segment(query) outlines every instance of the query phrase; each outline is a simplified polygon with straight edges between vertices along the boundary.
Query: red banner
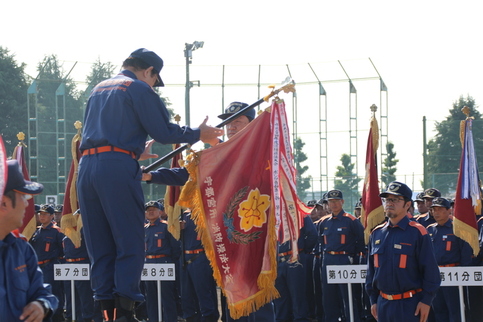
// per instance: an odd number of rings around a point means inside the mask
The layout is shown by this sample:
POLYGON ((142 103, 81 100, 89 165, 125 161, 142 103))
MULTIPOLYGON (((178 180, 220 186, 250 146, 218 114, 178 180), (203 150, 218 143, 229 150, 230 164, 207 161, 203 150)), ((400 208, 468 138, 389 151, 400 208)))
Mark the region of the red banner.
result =
POLYGON ((366 171, 361 201, 362 205, 361 213, 362 223, 364 227, 365 242, 368 243, 370 234, 373 228, 384 221, 384 211, 381 200, 379 196, 380 192, 378 176, 377 162, 376 153, 378 148, 379 136, 379 131, 377 121, 373 115, 371 122, 371 127, 369 133, 367 146, 365 167, 366 171))
MULTIPOLYGON (((28 205, 25 210, 25 214, 23 219, 23 223, 19 230, 23 236, 24 235, 28 240, 32 236, 35 231, 37 223, 36 222, 35 209, 34 198, 28 199, 28 205)), ((30 181, 30 177, 25 158, 24 144, 25 143, 21 142, 15 147, 12 158, 17 160, 18 162, 24 177, 26 180, 30 181)))
POLYGON ((472 118, 468 118, 461 122, 461 129, 462 153, 460 163, 457 188, 454 206, 454 234, 466 241, 472 246, 474 255, 478 254, 479 250, 478 231, 477 227, 476 214, 481 213, 481 192, 479 184, 479 180, 478 167, 474 147, 472 131, 472 118))
POLYGON ((70 238, 76 247, 80 247, 81 241, 80 230, 82 223, 79 216, 74 216, 73 213, 79 208, 77 194, 77 187, 76 187, 78 171, 78 167, 81 156, 79 148, 81 140, 81 131, 82 125, 80 121, 76 121, 74 125, 77 130, 77 134, 72 138, 71 147, 72 160, 70 168, 64 196, 61 226, 62 231, 70 238))
POLYGON ((283 102, 273 102, 270 113, 264 112, 228 141, 211 148, 188 156, 186 166, 190 174, 190 179, 183 189, 180 198, 180 203, 184 206, 192 209, 192 214, 214 272, 215 279, 225 294, 230 314, 235 319, 249 314, 280 295, 274 286, 277 273, 277 241, 276 224, 282 229, 283 239, 297 241, 304 216, 309 211, 297 197, 295 183, 295 171, 291 152, 290 139, 283 102))
MULTIPOLYGON (((166 212, 168 216, 168 229, 175 239, 179 240, 180 236, 180 225, 179 221, 182 209, 178 202, 181 191, 181 187, 177 186, 167 186, 164 201, 164 207, 166 212)), ((171 161, 171 168, 180 167, 179 163, 183 160, 182 154, 178 153, 171 161)), ((173 144, 173 151, 180 147, 180 144, 173 144)))

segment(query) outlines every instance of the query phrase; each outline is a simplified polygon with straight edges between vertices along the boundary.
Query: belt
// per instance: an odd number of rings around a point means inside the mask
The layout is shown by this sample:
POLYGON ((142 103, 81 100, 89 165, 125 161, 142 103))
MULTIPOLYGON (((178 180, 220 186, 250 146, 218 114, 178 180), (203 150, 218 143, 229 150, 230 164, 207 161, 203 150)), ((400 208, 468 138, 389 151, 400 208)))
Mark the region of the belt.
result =
POLYGON ((279 253, 278 255, 279 257, 283 257, 289 255, 290 255, 294 252, 290 251, 286 251, 288 252, 279 253))
POLYGON ((325 251, 325 253, 333 255, 338 255, 343 254, 347 255, 350 253, 343 251, 338 251, 340 252, 332 251, 325 251))
POLYGON ((50 259, 46 259, 48 260, 40 261, 39 260, 38 265, 42 265, 50 262, 52 260, 50 259))
POLYGON ((146 255, 146 258, 149 259, 155 259, 169 256, 165 254, 160 254, 158 255, 146 255))
POLYGON ((204 249, 197 249, 195 250, 185 250, 184 253, 187 254, 198 254, 204 252, 204 249))
POLYGON ((92 148, 84 150, 82 154, 84 156, 97 154, 105 152, 119 152, 127 154, 134 158, 136 157, 134 153, 134 152, 129 151, 112 146, 102 146, 100 147, 92 148))
POLYGON ((84 260, 86 260, 86 258, 75 258, 73 259, 66 259, 67 262, 78 262, 84 260))
POLYGON ((439 267, 453 267, 458 266, 461 264, 459 263, 450 263, 452 264, 447 264, 439 265, 439 267))
POLYGON ((386 294, 381 291, 380 294, 384 299, 391 300, 398 300, 410 298, 417 293, 421 292, 423 290, 421 289, 415 289, 417 290, 412 290, 399 294, 386 294))

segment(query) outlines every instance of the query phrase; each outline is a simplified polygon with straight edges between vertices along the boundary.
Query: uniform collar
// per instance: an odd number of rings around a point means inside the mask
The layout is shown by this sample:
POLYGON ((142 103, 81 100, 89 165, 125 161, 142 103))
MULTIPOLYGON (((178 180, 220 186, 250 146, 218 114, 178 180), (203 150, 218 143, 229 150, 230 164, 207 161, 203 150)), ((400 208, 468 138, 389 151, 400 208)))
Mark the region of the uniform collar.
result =
POLYGON ((41 228, 44 229, 51 229, 53 226, 54 225, 53 222, 51 222, 44 228, 41 224, 41 228))
POLYGON ((449 218, 443 225, 439 225, 438 223, 438 226, 452 228, 453 225, 453 221, 449 218))
POLYGON ((154 222, 150 223, 152 222, 149 222, 149 226, 158 226, 160 223, 160 218, 157 218, 154 222))
POLYGON ((336 215, 332 215, 332 218, 335 219, 339 219, 345 212, 343 209, 336 215))
POLYGON ((123 75, 128 77, 130 78, 137 79, 136 75, 131 71, 126 69, 122 71, 118 74, 121 75, 123 75))
POLYGON ((408 226, 410 221, 407 215, 405 215, 396 225, 392 225, 389 219, 387 224, 389 229, 390 228, 395 228, 397 227, 403 229, 401 230, 406 230, 407 226, 408 226))

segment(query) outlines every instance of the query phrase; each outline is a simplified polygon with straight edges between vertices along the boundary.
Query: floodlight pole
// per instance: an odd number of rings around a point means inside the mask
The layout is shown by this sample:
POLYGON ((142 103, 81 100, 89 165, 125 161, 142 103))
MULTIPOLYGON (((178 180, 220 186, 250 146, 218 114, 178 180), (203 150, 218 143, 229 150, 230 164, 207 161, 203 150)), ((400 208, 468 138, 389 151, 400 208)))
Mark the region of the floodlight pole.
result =
POLYGON ((192 62, 192 52, 197 49, 203 47, 204 42, 195 41, 191 44, 185 43, 184 53, 186 64, 186 73, 185 96, 185 111, 186 125, 190 127, 190 90, 193 84, 190 80, 189 67, 192 62))

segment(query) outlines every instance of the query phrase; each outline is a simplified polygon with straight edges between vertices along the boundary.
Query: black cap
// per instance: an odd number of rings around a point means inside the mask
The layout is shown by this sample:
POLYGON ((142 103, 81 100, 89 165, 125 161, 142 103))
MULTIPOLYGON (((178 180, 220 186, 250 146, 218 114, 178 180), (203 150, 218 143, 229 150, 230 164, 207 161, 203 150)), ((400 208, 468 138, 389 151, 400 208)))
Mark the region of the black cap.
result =
POLYGON ((307 202, 307 206, 310 207, 315 207, 315 206, 317 202, 317 200, 311 200, 307 202))
POLYGON ((341 191, 339 190, 332 190, 327 193, 327 200, 336 199, 341 200, 343 199, 343 195, 341 191))
POLYGON ((449 200, 445 198, 439 197, 437 197, 432 200, 432 205, 429 207, 443 207, 448 209, 451 208, 451 204, 449 200))
POLYGON ((21 171, 17 160, 7 160, 8 171, 8 175, 7 182, 4 192, 5 193, 13 190, 14 191, 24 194, 28 194, 33 195, 40 194, 43 190, 43 185, 38 183, 25 180, 21 171))
POLYGON ((395 195, 402 196, 409 200, 412 200, 412 190, 405 184, 397 181, 393 181, 387 186, 386 191, 385 191, 378 196, 385 198, 389 195, 395 195))
POLYGON ((46 212, 50 214, 51 215, 53 215, 55 211, 54 212, 54 207, 50 206, 52 205, 46 204, 42 204, 44 205, 40 205, 40 208, 38 212, 46 212))
POLYGON ((54 207, 54 211, 57 213, 62 213, 63 209, 63 205, 62 204, 58 204, 54 207))
POLYGON ((361 209, 362 207, 362 200, 360 199, 357 203, 356 201, 355 208, 356 209, 361 209))
POLYGON ((159 208, 157 209, 163 210, 164 210, 164 206, 163 209, 161 209, 160 204, 159 202, 155 201, 150 201, 145 204, 145 210, 147 210, 147 208, 152 207, 159 208))
POLYGON ((161 78, 160 74, 161 70, 162 69, 164 64, 162 59, 155 53, 154 52, 144 48, 140 48, 131 53, 129 58, 138 58, 142 60, 150 66, 152 66, 154 69, 158 74, 158 80, 154 86, 155 87, 163 87, 164 83, 161 78))
POLYGON ((424 191, 423 198, 431 198, 441 197, 441 194, 439 190, 435 188, 429 188, 424 191))
MULTIPOLYGON (((237 101, 230 103, 228 107, 225 110, 224 114, 222 114, 218 116, 219 118, 224 120, 248 106, 248 104, 247 103, 239 102, 235 102, 237 101)), ((250 123, 255 117, 255 113, 256 114, 254 109, 249 109, 242 114, 240 115, 244 115, 249 119, 250 123)))
POLYGON ((417 194, 415 200, 416 201, 422 201, 420 202, 424 201, 423 196, 424 196, 424 192, 421 192, 417 194))

